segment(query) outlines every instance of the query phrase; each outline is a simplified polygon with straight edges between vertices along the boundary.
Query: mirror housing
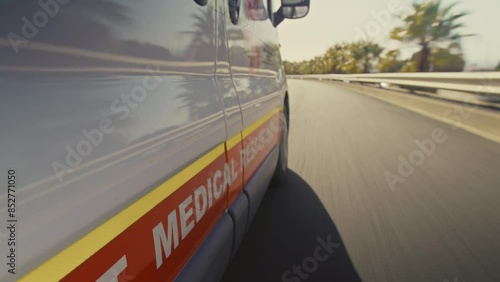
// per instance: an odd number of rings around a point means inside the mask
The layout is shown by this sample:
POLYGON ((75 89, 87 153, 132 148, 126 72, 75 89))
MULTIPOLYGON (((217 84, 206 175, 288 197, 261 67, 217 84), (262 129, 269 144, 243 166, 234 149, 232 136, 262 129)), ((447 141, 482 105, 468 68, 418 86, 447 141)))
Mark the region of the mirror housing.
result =
POLYGON ((310 0, 281 0, 282 4, 278 11, 274 13, 273 17, 274 19, 273 23, 276 28, 284 19, 297 19, 305 17, 309 13, 310 5, 310 0))

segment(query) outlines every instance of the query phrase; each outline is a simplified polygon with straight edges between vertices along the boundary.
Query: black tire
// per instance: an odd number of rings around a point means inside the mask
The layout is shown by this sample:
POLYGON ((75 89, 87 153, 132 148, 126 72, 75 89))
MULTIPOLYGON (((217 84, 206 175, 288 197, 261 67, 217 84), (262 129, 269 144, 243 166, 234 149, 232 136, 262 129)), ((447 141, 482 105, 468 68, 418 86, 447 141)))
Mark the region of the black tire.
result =
POLYGON ((287 121, 288 113, 286 106, 283 112, 282 124, 281 129, 281 135, 279 147, 279 153, 278 162, 271 183, 274 185, 282 185, 287 182, 288 168, 288 120, 287 121))

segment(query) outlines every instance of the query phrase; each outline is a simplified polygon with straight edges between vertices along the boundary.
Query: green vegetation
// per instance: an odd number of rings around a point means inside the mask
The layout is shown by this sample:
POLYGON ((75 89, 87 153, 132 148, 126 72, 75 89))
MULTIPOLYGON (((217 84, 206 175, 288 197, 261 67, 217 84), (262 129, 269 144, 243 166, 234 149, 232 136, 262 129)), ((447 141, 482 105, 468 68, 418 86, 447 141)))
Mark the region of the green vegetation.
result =
POLYGON ((371 42, 361 41, 360 42, 350 43, 345 43, 337 44, 327 50, 327 52, 322 56, 318 56, 309 61, 295 62, 284 62, 284 66, 287 74, 325 74, 332 73, 343 74, 369 72, 380 55, 383 51, 383 48, 377 44, 371 42))
POLYGON ((399 50, 390 50, 382 57, 380 59, 378 66, 379 71, 382 72, 396 72, 401 71, 401 69, 409 62, 402 60, 400 60, 400 54, 399 50))
MULTIPOLYGON (((464 25, 460 21, 468 12, 453 13, 453 10, 457 3, 446 6, 442 5, 441 0, 433 0, 412 4, 412 13, 401 17, 402 22, 401 26, 394 28, 390 34, 391 39, 413 46, 418 46, 420 50, 407 59, 402 59, 399 50, 388 50, 384 53, 384 48, 378 44, 368 41, 362 41, 337 44, 328 49, 325 54, 308 61, 296 62, 284 62, 285 69, 287 74, 321 74, 334 73, 339 74, 366 73, 375 71, 382 72, 426 72, 430 71, 443 72, 456 72, 463 71, 465 62, 460 43, 460 39, 471 34, 464 35, 458 32, 464 25)), ((500 71, 500 63, 496 69, 500 71)))
POLYGON ((395 28, 391 33, 391 38, 406 43, 416 43, 420 48, 419 52, 415 54, 415 59, 417 63, 417 70, 420 72, 426 72, 431 70, 432 56, 436 50, 432 50, 433 46, 445 43, 459 45, 459 39, 465 36, 471 36, 456 33, 456 31, 465 25, 456 22, 468 14, 466 12, 456 13, 451 13, 452 9, 457 3, 452 4, 443 8, 440 0, 433 1, 427 1, 423 3, 413 3, 413 10, 411 14, 402 17, 404 24, 400 27, 395 28))
POLYGON ((433 63, 433 71, 438 72, 458 72, 462 71, 465 65, 465 61, 461 53, 454 53, 449 49, 441 48, 437 48, 433 53, 430 58, 433 63))
POLYGON ((499 63, 495 69, 496 71, 500 71, 500 61, 499 63))

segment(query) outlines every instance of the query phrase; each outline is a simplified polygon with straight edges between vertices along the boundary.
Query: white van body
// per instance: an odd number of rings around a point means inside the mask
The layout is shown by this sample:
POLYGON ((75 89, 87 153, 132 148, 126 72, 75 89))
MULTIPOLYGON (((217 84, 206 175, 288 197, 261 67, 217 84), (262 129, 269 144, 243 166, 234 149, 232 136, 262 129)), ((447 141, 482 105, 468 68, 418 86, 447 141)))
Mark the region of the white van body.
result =
POLYGON ((0 120, 0 184, 8 188, 0 190, 0 222, 8 226, 0 231, 0 253, 6 261, 0 268, 0 281, 47 281, 219 281, 242 239, 272 178, 282 180, 286 171, 286 147, 288 112, 287 86, 279 50, 272 0, 213 0, 207 1, 180 0, 156 1, 71 0, 5 1, 0 4, 0 120), (238 14, 232 4, 240 4, 238 14))

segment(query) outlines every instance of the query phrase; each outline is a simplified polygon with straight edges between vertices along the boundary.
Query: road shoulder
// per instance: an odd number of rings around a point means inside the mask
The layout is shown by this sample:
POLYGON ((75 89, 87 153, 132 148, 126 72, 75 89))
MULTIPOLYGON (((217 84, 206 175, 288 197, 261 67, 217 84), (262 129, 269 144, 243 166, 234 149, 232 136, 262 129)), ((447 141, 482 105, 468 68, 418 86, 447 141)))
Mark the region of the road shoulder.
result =
POLYGON ((417 96, 409 94, 405 94, 378 88, 356 84, 349 84, 338 82, 324 82, 327 83, 332 83, 336 85, 383 101, 411 111, 433 119, 450 125, 455 128, 459 128, 500 144, 500 114, 493 111, 483 109, 478 106, 472 106, 466 101, 454 103, 441 101, 417 96))

